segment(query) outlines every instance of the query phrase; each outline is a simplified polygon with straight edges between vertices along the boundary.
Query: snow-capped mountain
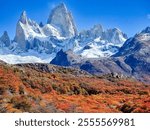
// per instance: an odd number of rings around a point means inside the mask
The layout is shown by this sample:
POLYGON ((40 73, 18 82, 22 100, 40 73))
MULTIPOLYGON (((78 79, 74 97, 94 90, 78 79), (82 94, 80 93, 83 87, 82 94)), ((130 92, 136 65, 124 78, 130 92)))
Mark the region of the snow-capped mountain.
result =
POLYGON ((41 62, 45 62, 49 63, 51 59, 53 59, 56 54, 62 49, 64 51, 72 50, 75 53, 85 58, 91 58, 108 57, 116 53, 126 40, 127 36, 118 29, 117 28, 105 30, 103 28, 101 25, 95 25, 92 29, 82 31, 78 33, 72 15, 68 10, 65 4, 62 3, 55 7, 51 12, 45 25, 41 23, 39 24, 27 17, 27 12, 23 11, 17 23, 15 39, 11 41, 10 40, 7 33, 5 32, 0 41, 0 59, 4 60, 9 63, 13 63, 41 62), (7 60, 11 58, 15 60, 7 60))
POLYGON ((76 54, 71 51, 64 52, 62 51, 58 52, 56 56, 50 63, 53 64, 63 66, 70 66, 84 70, 92 74, 101 75, 107 74, 110 73, 117 73, 125 75, 132 76, 137 79, 142 81, 150 83, 150 27, 148 27, 142 31, 126 41, 124 44, 115 55, 110 56, 112 57, 94 59, 84 58, 76 54))
MULTIPOLYGON (((114 55, 117 56, 124 56, 135 55, 139 55, 140 53, 141 57, 143 54, 145 58, 150 60, 150 43, 149 45, 150 41, 150 27, 148 27, 146 28, 139 33, 138 33, 133 37, 128 39, 124 44, 119 50, 119 52, 114 55)), ((140 60, 140 55, 139 58, 140 60)))
POLYGON ((19 20, 17 24, 16 31, 16 35, 14 40, 22 50, 27 50, 33 47, 33 42, 35 38, 40 39, 40 38, 43 39, 47 37, 45 36, 43 31, 42 30, 36 22, 31 20, 27 18, 27 15, 25 11, 21 14, 21 15, 19 20))
POLYGON ((74 52, 81 55, 82 56, 86 58, 95 58, 104 57, 108 57, 116 53, 118 50, 123 44, 126 40, 127 38, 126 34, 122 33, 119 29, 116 28, 112 29, 104 30, 102 26, 100 25, 95 25, 94 27, 89 30, 85 30, 79 33, 78 38, 76 40, 76 44, 74 48, 74 52))
POLYGON ((44 25, 41 26, 39 25, 34 21, 28 18, 26 12, 24 11, 21 15, 19 20, 17 24, 16 31, 15 42, 17 43, 21 50, 26 51, 30 50, 31 49, 39 52, 39 53, 43 52, 47 54, 50 54, 58 52, 59 50, 63 48, 64 50, 66 49, 70 49, 73 47, 73 42, 71 47, 71 48, 70 48, 70 44, 68 43, 71 39, 77 35, 77 30, 73 22, 73 19, 70 13, 64 4, 60 4, 60 5, 53 9, 48 19, 48 23, 44 25))

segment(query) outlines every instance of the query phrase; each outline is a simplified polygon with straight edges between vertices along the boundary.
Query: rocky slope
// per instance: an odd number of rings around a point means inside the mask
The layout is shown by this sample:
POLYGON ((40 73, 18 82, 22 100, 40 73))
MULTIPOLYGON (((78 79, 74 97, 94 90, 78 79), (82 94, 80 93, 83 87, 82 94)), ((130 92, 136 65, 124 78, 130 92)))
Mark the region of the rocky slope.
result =
POLYGON ((61 3, 61 4, 57 6, 57 7, 53 9, 51 14, 50 15, 48 19, 48 22, 47 23, 57 28, 59 31, 60 36, 65 37, 73 37, 77 35, 77 29, 76 29, 72 15, 68 10, 65 4, 63 3, 61 3))
POLYGON ((122 57, 124 58, 124 62, 132 68, 132 73, 137 79, 141 79, 141 76, 144 80, 149 81, 150 81, 149 77, 150 75, 150 27, 148 27, 145 29, 140 33, 135 35, 135 37, 130 39, 123 45, 119 51, 119 52, 114 55, 116 57, 122 57))
POLYGON ((150 112, 150 86, 139 82, 127 77, 120 77, 122 76, 112 74, 99 77, 91 75, 83 71, 72 68, 59 67, 47 64, 29 64, 9 65, 0 61, 0 112, 16 112, 14 113, 23 112, 60 112, 120 112, 127 112, 125 113, 134 112, 150 112))
POLYGON ((71 50, 64 52, 61 50, 62 51, 58 52, 56 56, 50 63, 53 64, 60 66, 71 66, 75 68, 80 68, 78 69, 84 70, 92 74, 97 75, 101 75, 105 74, 116 73, 131 76, 132 74, 132 68, 124 62, 124 59, 120 57, 118 58, 106 58, 94 59, 90 59, 84 58, 79 55, 74 54, 71 50))

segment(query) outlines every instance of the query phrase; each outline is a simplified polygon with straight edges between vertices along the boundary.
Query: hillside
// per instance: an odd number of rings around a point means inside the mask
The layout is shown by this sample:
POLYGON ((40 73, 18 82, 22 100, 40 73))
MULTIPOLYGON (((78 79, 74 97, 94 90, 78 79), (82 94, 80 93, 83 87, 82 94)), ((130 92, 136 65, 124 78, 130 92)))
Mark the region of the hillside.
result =
POLYGON ((137 81, 129 77, 122 76, 115 74, 110 74, 104 75, 100 77, 94 76, 83 71, 72 68, 58 67, 53 65, 45 64, 28 64, 10 65, 0 62, 0 112, 13 112, 17 113, 24 112, 61 112, 117 112, 150 112, 150 86, 143 83, 137 81))

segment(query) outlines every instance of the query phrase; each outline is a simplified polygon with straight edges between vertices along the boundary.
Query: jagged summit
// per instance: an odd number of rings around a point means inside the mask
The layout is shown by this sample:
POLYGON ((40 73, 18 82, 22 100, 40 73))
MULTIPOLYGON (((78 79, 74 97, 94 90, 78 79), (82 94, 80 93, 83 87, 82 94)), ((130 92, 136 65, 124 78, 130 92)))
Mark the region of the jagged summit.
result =
POLYGON ((124 34, 121 30, 117 28, 112 28, 114 29, 108 29, 105 33, 104 35, 105 39, 109 39, 107 40, 112 43, 119 44, 121 43, 121 47, 122 45, 126 40, 128 38, 126 34, 124 34))
POLYGON ((3 36, 7 36, 8 38, 8 32, 6 31, 4 31, 3 36))
POLYGON ((150 33, 150 27, 146 27, 141 33, 150 33))
POLYGON ((92 58, 109 57, 117 52, 118 52, 119 49, 123 44, 127 38, 125 36, 119 29, 113 29, 108 31, 103 29, 103 26, 100 24, 95 25, 89 29, 78 33, 71 13, 67 8, 65 4, 61 3, 62 4, 57 5, 51 12, 48 19, 48 22, 45 24, 34 21, 28 17, 26 11, 22 12, 17 24, 15 37, 10 47, 8 48, 11 48, 12 53, 16 54, 20 54, 24 53, 26 54, 31 52, 32 53, 28 55, 33 55, 36 57, 40 55, 40 58, 44 59, 48 63, 62 48, 64 52, 70 49, 76 54, 80 55, 85 58, 92 58), (50 59, 50 60, 44 56, 41 55, 42 52, 45 55, 49 55, 50 59))
POLYGON ((4 31, 3 35, 0 37, 0 43, 1 45, 0 46, 4 46, 8 47, 10 44, 10 39, 8 35, 7 31, 4 31))
POLYGON ((67 5, 66 7, 65 3, 61 3, 59 4, 54 8, 56 9, 60 9, 66 12, 67 13, 68 12, 67 5))
POLYGON ((63 3, 63 2, 59 4, 58 7, 66 8, 67 10, 65 3, 63 3))
POLYGON ((135 35, 135 38, 139 40, 143 41, 147 42, 145 41, 150 41, 150 27, 147 27, 139 33, 135 35))
POLYGON ((49 16, 48 21, 47 23, 52 25, 53 26, 58 29, 62 37, 72 37, 76 35, 77 34, 77 30, 73 20, 72 14, 69 12, 65 4, 63 3, 60 4, 54 8, 49 16))
POLYGON ((54 13, 59 11, 63 11, 61 12, 65 14, 66 13, 67 15, 68 11, 66 5, 63 3, 61 3, 58 5, 54 8, 53 8, 52 12, 51 12, 47 22, 49 25, 52 21, 52 19, 51 18, 54 13))
POLYGON ((91 33, 93 33, 95 37, 95 38, 102 35, 102 34, 104 30, 102 25, 100 24, 96 24, 98 25, 94 25, 92 29, 91 27, 91 33))
POLYGON ((21 14, 19 21, 23 23, 23 24, 27 24, 28 18, 27 20, 27 15, 26 11, 23 11, 21 14))
POLYGON ((44 36, 44 35, 40 27, 39 26, 36 22, 32 20, 27 17, 26 11, 23 11, 21 14, 21 15, 16 27, 16 33, 14 41, 17 43, 18 43, 19 48, 24 51, 28 50, 29 49, 33 48, 34 43, 33 42, 34 38, 37 37, 43 38, 44 36))

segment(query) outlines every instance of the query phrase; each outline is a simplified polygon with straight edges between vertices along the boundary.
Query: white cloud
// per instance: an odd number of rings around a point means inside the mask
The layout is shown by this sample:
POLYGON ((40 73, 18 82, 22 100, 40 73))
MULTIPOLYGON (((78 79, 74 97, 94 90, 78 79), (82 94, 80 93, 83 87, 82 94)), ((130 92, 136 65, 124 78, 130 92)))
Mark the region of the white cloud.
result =
POLYGON ((150 19, 150 14, 149 15, 148 13, 147 18, 150 19))

